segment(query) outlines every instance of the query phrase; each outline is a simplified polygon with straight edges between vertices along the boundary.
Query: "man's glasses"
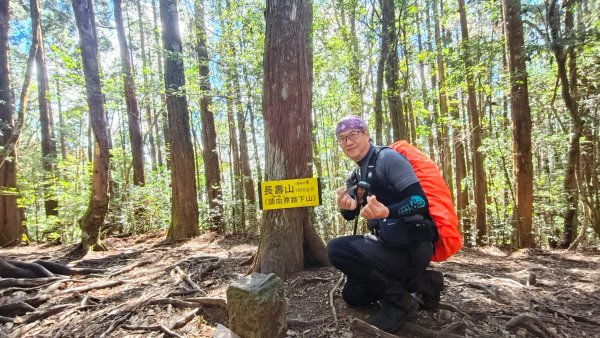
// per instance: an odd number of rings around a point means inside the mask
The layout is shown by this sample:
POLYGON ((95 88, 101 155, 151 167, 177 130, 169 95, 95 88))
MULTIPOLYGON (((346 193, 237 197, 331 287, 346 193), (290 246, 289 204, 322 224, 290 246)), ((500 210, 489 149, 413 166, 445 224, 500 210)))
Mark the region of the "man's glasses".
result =
POLYGON ((360 134, 364 132, 364 130, 357 130, 353 131, 349 134, 345 136, 338 136, 337 139, 338 143, 341 144, 347 144, 345 143, 349 140, 353 142, 357 139, 360 134))

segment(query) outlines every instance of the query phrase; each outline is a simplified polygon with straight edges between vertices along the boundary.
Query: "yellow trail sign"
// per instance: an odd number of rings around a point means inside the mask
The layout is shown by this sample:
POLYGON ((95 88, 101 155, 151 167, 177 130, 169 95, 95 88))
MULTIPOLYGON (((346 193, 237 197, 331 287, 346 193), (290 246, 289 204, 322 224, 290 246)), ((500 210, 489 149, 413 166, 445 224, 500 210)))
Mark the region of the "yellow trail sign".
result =
POLYGON ((306 207, 321 205, 321 193, 320 180, 317 178, 301 178, 295 179, 259 182, 259 204, 261 210, 269 210, 289 208, 306 207))

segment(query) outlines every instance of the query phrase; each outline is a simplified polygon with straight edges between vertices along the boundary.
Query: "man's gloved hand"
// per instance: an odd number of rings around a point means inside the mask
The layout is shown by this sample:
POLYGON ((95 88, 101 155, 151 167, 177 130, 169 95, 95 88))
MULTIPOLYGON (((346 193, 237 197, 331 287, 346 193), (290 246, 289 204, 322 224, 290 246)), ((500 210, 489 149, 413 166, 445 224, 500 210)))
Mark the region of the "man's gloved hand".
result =
POLYGON ((339 208, 346 210, 355 210, 357 206, 357 201, 348 194, 346 189, 340 189, 336 191, 336 192, 338 196, 337 200, 337 204, 339 208))
POLYGON ((383 204, 377 200, 375 195, 367 196, 367 202, 366 206, 361 209, 360 215, 368 220, 375 219, 379 219, 388 218, 389 214, 389 209, 383 204))

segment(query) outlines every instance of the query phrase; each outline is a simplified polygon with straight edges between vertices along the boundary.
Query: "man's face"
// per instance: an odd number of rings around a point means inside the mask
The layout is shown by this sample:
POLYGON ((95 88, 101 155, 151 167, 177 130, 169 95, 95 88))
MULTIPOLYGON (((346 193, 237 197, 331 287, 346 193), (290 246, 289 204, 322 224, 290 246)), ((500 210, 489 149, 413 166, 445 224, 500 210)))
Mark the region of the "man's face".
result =
POLYGON ((340 133, 337 138, 338 142, 344 153, 347 157, 356 162, 362 159, 368 152, 370 146, 369 139, 368 130, 355 130, 350 130, 340 133))

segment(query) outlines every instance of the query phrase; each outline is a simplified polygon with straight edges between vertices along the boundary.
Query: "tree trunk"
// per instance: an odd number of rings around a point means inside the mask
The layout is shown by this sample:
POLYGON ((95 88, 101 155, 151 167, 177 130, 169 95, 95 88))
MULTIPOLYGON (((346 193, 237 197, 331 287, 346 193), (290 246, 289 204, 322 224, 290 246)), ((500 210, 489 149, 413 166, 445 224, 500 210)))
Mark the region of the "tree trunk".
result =
POLYGON ((244 198, 244 193, 242 175, 241 163, 239 154, 238 141, 234 113, 235 106, 232 98, 230 98, 233 93, 230 83, 232 79, 228 79, 227 91, 228 97, 226 100, 227 118, 228 124, 230 153, 232 158, 231 169, 232 167, 232 180, 233 220, 233 229, 238 231, 238 226, 244 229, 245 225, 244 198))
POLYGON ((182 46, 178 23, 177 0, 160 0, 160 15, 162 26, 162 40, 165 51, 164 74, 166 97, 170 135, 171 182, 172 192, 172 203, 171 222, 167 236, 170 239, 189 238, 198 234, 198 205, 196 192, 194 155, 190 132, 190 126, 187 100, 185 92, 185 83, 182 46))
POLYGON ((486 203, 485 199, 486 191, 486 180, 483 162, 484 162, 483 154, 479 151, 482 141, 482 129, 480 123, 480 114, 477 105, 477 101, 472 70, 473 62, 470 55, 467 19, 464 4, 464 0, 459 0, 459 11, 461 22, 461 33, 463 41, 463 55, 465 67, 465 79, 467 83, 467 108, 470 117, 472 130, 472 150, 473 172, 474 199, 476 206, 476 216, 475 223, 477 231, 476 240, 477 245, 485 244, 485 238, 488 233, 486 221, 486 203))
MULTIPOLYGON (((161 129, 162 129, 165 146, 166 167, 169 169, 171 168, 169 152, 170 148, 171 137, 168 123, 168 119, 166 111, 163 107, 165 106, 166 98, 164 93, 160 95, 161 100, 159 106, 161 107, 158 113, 154 110, 154 115, 158 119, 159 114, 162 118, 162 122, 161 129)), ((156 54, 158 70, 159 83, 164 83, 163 73, 163 49, 159 47, 160 45, 160 29, 158 25, 158 13, 156 2, 156 0, 152 0, 153 19, 154 31, 154 38, 156 47, 156 54)), ((159 166, 163 166, 162 153, 160 146, 157 149, 157 158, 159 166)))
POLYGON ((387 89, 387 95, 390 115, 390 119, 392 126, 394 140, 406 139, 406 130, 404 127, 404 120, 402 114, 402 110, 400 102, 400 95, 398 85, 399 73, 399 64, 397 50, 398 37, 395 25, 395 6, 393 0, 381 0, 382 24, 382 44, 387 42, 387 51, 385 67, 385 78, 387 89))
POLYGON ((571 118, 571 129, 569 145, 567 156, 567 167, 563 185, 565 193, 567 207, 564 213, 564 228, 563 237, 559 246, 567 249, 577 235, 577 217, 578 195, 576 177, 577 166, 580 156, 580 138, 583 133, 583 122, 580 115, 576 95, 576 70, 574 41, 570 41, 574 24, 573 7, 578 3, 574 1, 568 1, 563 5, 565 14, 564 33, 561 34, 560 14, 562 10, 559 5, 557 0, 552 0, 548 8, 547 17, 550 28, 551 44, 557 63, 558 74, 561 84, 561 91, 563 99, 571 118), (567 57, 569 61, 569 69, 567 69, 567 57))
POLYGON ((51 106, 49 100, 49 86, 45 56, 40 21, 40 17, 39 6, 37 0, 30 0, 30 6, 32 22, 37 22, 38 39, 38 47, 36 55, 38 90, 38 97, 40 113, 41 144, 42 156, 42 165, 46 175, 44 186, 44 203, 46 216, 58 216, 58 202, 51 194, 51 189, 54 173, 54 163, 56 159, 56 145, 53 133, 53 124, 51 106))
POLYGON ((376 91, 374 100, 375 128, 375 140, 376 144, 383 144, 383 111, 382 107, 383 89, 383 77, 385 65, 386 56, 389 48, 388 43, 385 39, 386 35, 382 35, 380 47, 380 55, 378 62, 376 80, 376 91))
POLYGON ((64 161, 67 157, 66 141, 65 132, 65 126, 62 109, 61 96, 62 95, 60 87, 60 81, 57 77, 56 82, 56 89, 57 103, 59 119, 59 130, 60 138, 59 136, 60 143, 61 155, 61 159, 64 161))
MULTIPOLYGON (((265 115, 266 153, 266 172, 274 179, 288 179, 312 176, 310 127, 312 90, 311 40, 309 36, 312 19, 312 1, 292 0, 287 3, 279 1, 267 0, 265 15, 266 19, 266 32, 264 61, 263 110, 265 115)), ((272 272, 284 278, 302 269, 305 261, 310 260, 322 265, 328 262, 325 248, 309 221, 309 213, 307 207, 264 211, 260 243, 254 267, 255 271, 266 273, 272 272)))
POLYGON ((124 29, 122 13, 122 0, 113 0, 114 12, 121 57, 126 105, 127 110, 129 135, 131 146, 134 173, 133 178, 134 185, 141 186, 145 185, 143 151, 143 143, 140 128, 140 115, 135 91, 135 87, 129 49, 126 38, 124 29))
POLYGON ((512 127, 513 151, 513 179, 515 183, 515 195, 516 203, 515 210, 518 227, 517 238, 518 248, 534 247, 535 242, 532 232, 533 194, 533 172, 531 142, 531 117, 528 94, 526 62, 523 52, 524 46, 523 25, 521 19, 521 0, 503 0, 504 21, 505 27, 507 56, 510 75, 510 96, 512 127))
MULTIPOLYGON (((422 102, 422 108, 431 112, 432 110, 430 106, 430 102, 428 94, 428 91, 425 74, 425 64, 423 58, 418 58, 419 72, 422 102)), ((435 159, 434 140, 434 134, 431 128, 435 125, 431 118, 431 113, 425 119, 425 125, 429 130, 427 135, 428 151, 429 156, 431 159, 435 159)), ((418 30, 417 34, 417 38, 418 54, 423 53, 422 34, 422 22, 418 11, 415 13, 418 30)))
POLYGON ((357 0, 337 0, 337 6, 339 8, 341 19, 340 30, 347 49, 350 54, 349 64, 347 65, 351 90, 351 94, 349 98, 348 105, 350 111, 357 115, 363 116, 363 102, 361 78, 360 67, 360 53, 356 31, 356 20, 357 0))
POLYGON ((434 28, 434 38, 436 47, 437 77, 437 83, 439 103, 439 117, 438 124, 439 128, 438 143, 440 158, 440 165, 442 169, 442 175, 452 194, 454 193, 453 188, 452 157, 449 136, 448 105, 446 90, 446 77, 445 64, 443 54, 442 29, 440 23, 440 16, 438 10, 439 4, 439 0, 434 0, 432 3, 434 28))
POLYGON ((149 94, 148 89, 148 59, 146 49, 146 38, 144 28, 141 0, 136 0, 136 4, 138 19, 140 34, 140 46, 142 61, 143 89, 143 95, 144 99, 141 105, 144 108, 139 110, 145 110, 147 128, 146 132, 148 139, 151 166, 152 170, 156 170, 157 166, 157 152, 154 134, 154 118, 153 120, 151 105, 148 99, 149 94))
POLYGON ((200 88, 202 95, 200 99, 201 119, 202 127, 201 134, 203 145, 202 152, 205 175, 205 188, 207 192, 209 211, 208 223, 210 229, 221 232, 225 232, 225 225, 223 219, 223 203, 220 176, 219 158, 218 157, 216 131, 213 112, 210 111, 211 101, 211 93, 209 67, 209 59, 206 36, 205 21, 205 13, 203 0, 197 0, 195 3, 197 46, 197 55, 199 67, 200 88))
POLYGON ((97 55, 97 46, 93 34, 93 29, 90 16, 91 10, 88 6, 88 2, 84 0, 73 0, 73 7, 80 39, 80 46, 83 69, 85 77, 86 93, 92 127, 96 141, 96 149, 93 164, 93 168, 91 194, 87 210, 80 221, 80 227, 82 231, 81 237, 82 253, 86 253, 90 248, 98 243, 99 230, 104 221, 108 207, 109 153, 110 148, 105 115, 103 97, 99 75, 99 71, 97 55))
POLYGON ((38 45, 39 21, 32 19, 32 38, 20 100, 18 118, 16 124, 12 114, 12 92, 10 86, 8 48, 8 35, 10 15, 8 0, 0 0, 0 123, 0 139, 2 147, 0 158, 0 247, 13 245, 19 242, 24 231, 21 225, 23 214, 17 203, 17 154, 15 148, 24 122, 28 92, 33 64, 35 60, 38 45))

